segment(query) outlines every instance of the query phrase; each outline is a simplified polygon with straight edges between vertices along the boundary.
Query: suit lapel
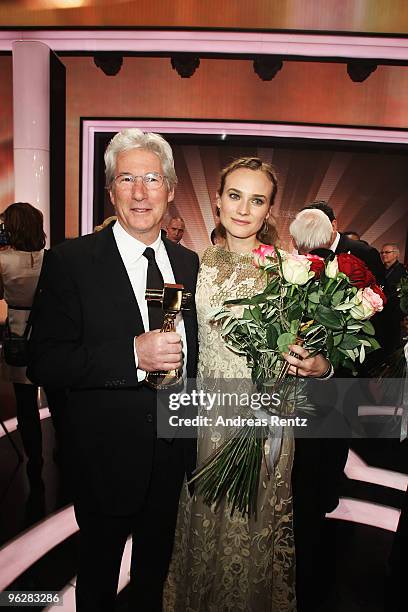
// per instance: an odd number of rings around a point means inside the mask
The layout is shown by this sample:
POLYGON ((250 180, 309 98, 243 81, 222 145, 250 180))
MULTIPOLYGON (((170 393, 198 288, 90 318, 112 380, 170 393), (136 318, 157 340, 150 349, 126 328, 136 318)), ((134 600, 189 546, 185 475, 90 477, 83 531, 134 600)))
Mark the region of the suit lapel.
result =
POLYGON ((113 315, 116 320, 119 316, 121 321, 129 332, 135 335, 144 332, 144 328, 139 308, 125 267, 116 244, 111 225, 106 228, 95 235, 95 244, 93 253, 95 262, 95 274, 101 287, 104 287, 106 294, 110 296, 115 309, 113 315))
POLYGON ((348 248, 347 247, 347 242, 348 238, 341 234, 340 233, 340 238, 335 252, 336 254, 340 253, 344 253, 348 251, 350 249, 348 248))
POLYGON ((188 258, 185 257, 183 249, 166 238, 163 238, 163 242, 165 246, 169 259, 174 274, 175 282, 178 284, 183 284, 187 291, 194 291, 195 287, 195 280, 193 277, 192 271, 188 265, 188 258))

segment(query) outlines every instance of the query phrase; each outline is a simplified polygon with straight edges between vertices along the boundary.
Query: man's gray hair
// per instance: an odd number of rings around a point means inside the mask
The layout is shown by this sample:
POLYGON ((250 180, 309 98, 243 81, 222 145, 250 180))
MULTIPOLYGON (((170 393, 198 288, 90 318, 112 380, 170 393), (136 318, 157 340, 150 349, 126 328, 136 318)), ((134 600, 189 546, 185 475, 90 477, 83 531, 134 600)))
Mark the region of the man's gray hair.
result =
POLYGON ((182 221, 185 225, 185 222, 183 218, 179 215, 176 214, 169 217, 167 223, 167 228, 173 220, 177 220, 182 221))
POLYGON ((172 150, 169 144, 163 137, 156 133, 144 132, 137 128, 125 129, 118 133, 112 138, 107 147, 104 155, 105 165, 106 187, 110 188, 115 177, 117 157, 120 153, 139 148, 152 152, 158 156, 162 164, 164 176, 166 177, 169 189, 174 188, 178 181, 174 167, 174 162, 172 150))
POLYGON ((291 235, 299 251, 304 251, 308 252, 314 249, 325 247, 328 248, 332 241, 333 227, 327 215, 319 209, 304 209, 297 214, 289 229, 291 235))
POLYGON ((392 247, 392 250, 396 252, 398 257, 399 257, 400 252, 398 244, 394 242, 387 242, 382 245, 382 249, 387 246, 392 247))

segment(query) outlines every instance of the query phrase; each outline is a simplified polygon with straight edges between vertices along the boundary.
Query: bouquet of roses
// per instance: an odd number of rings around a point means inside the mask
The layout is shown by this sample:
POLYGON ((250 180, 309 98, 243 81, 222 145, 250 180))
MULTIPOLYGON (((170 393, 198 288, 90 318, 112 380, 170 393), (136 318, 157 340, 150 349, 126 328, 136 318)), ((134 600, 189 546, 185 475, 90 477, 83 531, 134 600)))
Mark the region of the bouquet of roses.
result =
MULTIPOLYGON (((221 325, 221 333, 230 349, 245 356, 252 373, 252 380, 259 387, 280 392, 280 414, 290 414, 302 393, 296 390, 299 378, 287 376, 288 365, 282 356, 291 344, 299 344, 308 350, 311 356, 321 352, 335 368, 342 366, 351 369, 355 374, 357 364, 363 362, 367 353, 379 348, 370 319, 377 312, 382 310, 385 297, 370 271, 362 261, 350 254, 341 254, 324 259, 315 255, 295 255, 270 246, 262 245, 254 251, 254 264, 265 274, 265 290, 251 298, 228 300, 212 317, 221 325), (238 315, 236 306, 241 307, 238 315)), ((210 505, 218 502, 226 495, 231 506, 231 514, 236 508, 243 514, 256 513, 256 501, 264 444, 269 434, 268 427, 256 432, 254 427, 245 426, 223 443, 196 471, 193 478, 206 503, 210 505)))

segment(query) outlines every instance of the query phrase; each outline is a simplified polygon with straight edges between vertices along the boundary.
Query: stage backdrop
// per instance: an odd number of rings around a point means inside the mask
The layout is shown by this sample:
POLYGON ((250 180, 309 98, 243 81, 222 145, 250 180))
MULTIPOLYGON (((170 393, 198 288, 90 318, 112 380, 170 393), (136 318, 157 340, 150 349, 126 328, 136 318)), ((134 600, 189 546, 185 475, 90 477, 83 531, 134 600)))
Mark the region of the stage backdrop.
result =
MULTIPOLYGON (((244 155, 258 156, 274 165, 278 176, 279 186, 274 208, 274 214, 283 246, 290 247, 289 226, 296 213, 306 204, 317 199, 327 200, 336 213, 341 231, 353 229, 359 232, 364 240, 379 248, 385 241, 396 241, 405 253, 407 227, 406 214, 408 195, 408 177, 406 171, 406 153, 404 149, 375 144, 345 144, 309 141, 305 142, 291 141, 285 139, 229 137, 225 139, 219 136, 179 135, 165 133, 165 137, 173 146, 176 170, 179 181, 174 202, 169 209, 169 214, 182 216, 187 224, 183 244, 200 253, 209 243, 209 234, 215 224, 215 198, 220 170, 233 159, 244 155)), ((113 213, 109 198, 103 187, 103 152, 113 133, 104 132, 95 134, 95 150, 94 219, 96 224, 113 213)))

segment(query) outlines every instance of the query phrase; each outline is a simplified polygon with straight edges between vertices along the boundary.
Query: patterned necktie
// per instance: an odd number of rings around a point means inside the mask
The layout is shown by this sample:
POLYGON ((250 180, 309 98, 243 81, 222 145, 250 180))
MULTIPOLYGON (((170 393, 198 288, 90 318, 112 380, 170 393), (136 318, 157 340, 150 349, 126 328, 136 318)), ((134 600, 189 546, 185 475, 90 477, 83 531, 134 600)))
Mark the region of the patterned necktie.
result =
MULTIPOLYGON (((148 260, 146 288, 149 289, 163 289, 164 285, 163 277, 155 259, 155 252, 151 247, 147 247, 143 254, 148 260)), ((149 329, 152 330, 157 329, 161 329, 164 320, 164 316, 161 303, 156 302, 148 302, 149 329)))

